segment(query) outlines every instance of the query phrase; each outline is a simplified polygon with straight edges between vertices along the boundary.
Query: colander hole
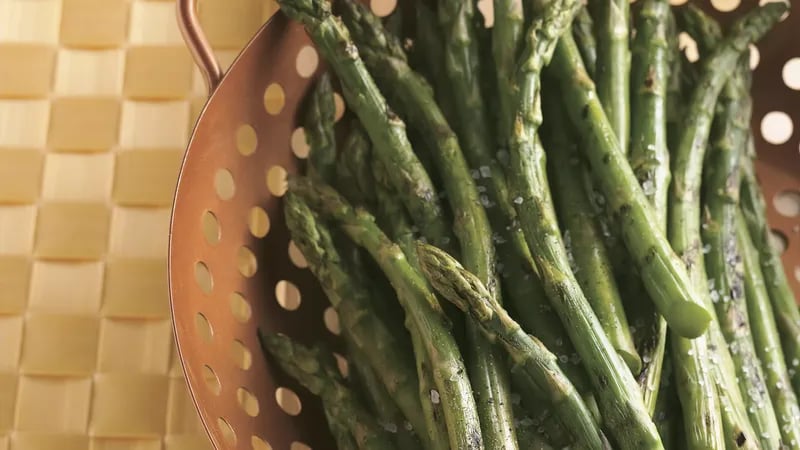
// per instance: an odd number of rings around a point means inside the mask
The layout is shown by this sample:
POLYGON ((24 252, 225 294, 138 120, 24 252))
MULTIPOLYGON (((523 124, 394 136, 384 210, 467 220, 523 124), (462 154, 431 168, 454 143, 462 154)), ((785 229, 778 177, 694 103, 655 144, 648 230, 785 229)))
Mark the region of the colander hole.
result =
POLYGON ((302 409, 302 404, 296 393, 290 389, 283 387, 278 387, 275 392, 275 398, 278 405, 286 414, 293 416, 299 415, 302 409))
POLYGON ((296 60, 296 70, 299 76, 303 78, 310 78, 316 71, 319 65, 319 57, 315 48, 307 45, 301 48, 298 53, 296 60))
POLYGON ((251 437, 251 446, 253 450, 272 450, 272 446, 261 438, 255 435, 251 437))
POLYGON ((779 111, 773 111, 766 114, 763 118, 761 124, 761 131, 762 135, 766 141, 772 144, 777 145, 783 144, 789 140, 793 132, 793 124, 791 119, 785 112, 779 111))
POLYGON ((800 192, 794 191, 782 191, 774 196, 773 203, 778 213, 786 217, 795 217, 800 216, 800 192))
POLYGON ((282 86, 276 83, 272 83, 265 88, 263 101, 266 112, 271 115, 277 115, 282 111, 285 105, 285 94, 282 86))
POLYGON ((219 198, 223 200, 229 200, 235 195, 235 186, 232 173, 226 169, 219 169, 215 175, 214 183, 216 192, 219 198))
POLYGON ((385 17, 391 14, 396 8, 397 4, 397 0, 370 0, 370 8, 374 14, 380 17, 385 17))
POLYGON ((217 424, 224 441, 229 445, 234 446, 236 445, 237 438, 235 432, 229 423, 224 418, 220 417, 217 420, 217 424))
POLYGON ((251 155, 256 152, 257 144, 257 134, 253 127, 247 124, 241 124, 236 131, 236 146, 239 153, 245 156, 251 155))
POLYGON ((290 240, 288 248, 288 253, 290 261, 297 267, 303 269, 308 267, 307 261, 302 253, 294 242, 290 240))
POLYGON ((334 356, 336 360, 338 370, 343 377, 347 378, 349 375, 349 362, 345 357, 338 353, 333 352, 334 356))
POLYGON ((221 232, 219 222, 216 216, 213 212, 206 210, 202 216, 202 227, 204 236, 209 244, 214 245, 220 242, 221 236, 221 232))
POLYGON ((301 294, 299 288, 291 282, 286 280, 280 280, 275 287, 275 294, 277 301, 282 308, 289 311, 297 310, 300 306, 302 301, 301 294))
POLYGON ((735 10, 740 4, 742 0, 711 0, 712 6, 717 10, 723 12, 727 12, 735 10))
POLYGON ((195 316, 195 324, 196 330, 203 340, 210 343, 213 338, 213 329, 207 318, 201 313, 197 313, 195 316))
POLYGON ((679 37, 679 47, 685 52, 687 59, 691 62, 696 62, 699 58, 699 53, 696 41, 686 32, 681 32, 678 37, 679 37))
POLYGON ((213 289, 213 280, 212 275, 207 265, 203 262, 199 261, 195 263, 195 280, 199 288, 206 294, 210 294, 213 289))
POLYGON ((755 70, 757 68, 760 61, 760 52, 756 46, 751 43, 749 47, 750 52, 749 57, 749 66, 751 70, 755 70))
MULTIPOLYGON (((477 3, 477 7, 483 18, 483 26, 486 28, 492 28, 494 25, 494 15, 493 0, 479 0, 477 3)), ((518 6, 521 8, 521 0, 515 0, 518 6)))
POLYGON ((781 231, 773 229, 770 233, 770 243, 775 251, 782 255, 786 250, 788 245, 788 239, 781 231))
POLYGON ((342 96, 337 92, 334 93, 335 113, 335 121, 338 122, 342 118, 344 114, 346 109, 345 102, 342 96))
POLYGON ((242 294, 235 292, 230 297, 230 301, 231 313, 236 320, 241 323, 245 323, 249 321, 252 315, 252 310, 249 303, 242 294))
POLYGON ((290 146, 295 156, 301 159, 307 158, 310 151, 310 147, 306 139, 305 131, 303 127, 297 127, 292 133, 290 139, 290 146))
POLYGON ((796 90, 800 90, 800 57, 795 57, 786 62, 782 70, 782 77, 785 84, 790 88, 796 90))
POLYGON ((231 347, 231 357, 235 363, 237 367, 243 370, 249 370, 252 365, 252 355, 250 351, 242 342, 238 340, 234 340, 231 347))
POLYGON ((290 446, 290 450, 312 450, 312 448, 306 444, 296 441, 292 442, 290 446))
POLYGON ((337 336, 341 333, 339 318, 338 314, 333 307, 327 307, 323 314, 323 320, 327 330, 337 336))
POLYGON ((268 189, 270 193, 278 197, 283 196, 288 188, 287 175, 287 171, 281 166, 272 166, 267 172, 266 180, 268 189))
POLYGON ((668 2, 672 5, 676 6, 685 4, 688 0, 671 0, 668 2))
POLYGON ((261 238, 265 237, 268 233, 270 229, 270 220, 266 211, 260 207, 254 207, 250 210, 248 223, 250 232, 254 237, 261 238))
POLYGON ((210 366, 204 365, 201 371, 202 373, 203 380, 208 389, 215 395, 219 395, 221 391, 221 385, 219 380, 216 374, 210 366))
POLYGON ((239 272, 244 276, 248 278, 254 276, 257 270, 257 259, 253 252, 248 248, 242 245, 237 252, 237 260, 239 272))
POLYGON ((258 416, 259 412, 259 405, 258 401, 254 395, 248 390, 240 386, 237 390, 237 401, 239 405, 245 413, 252 417, 258 416))

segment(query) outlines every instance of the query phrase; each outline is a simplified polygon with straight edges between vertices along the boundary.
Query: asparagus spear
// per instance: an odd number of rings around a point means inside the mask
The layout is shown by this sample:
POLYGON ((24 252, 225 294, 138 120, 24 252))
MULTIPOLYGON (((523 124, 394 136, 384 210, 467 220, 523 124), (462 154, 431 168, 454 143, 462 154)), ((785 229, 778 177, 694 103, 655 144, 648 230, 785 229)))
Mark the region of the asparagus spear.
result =
POLYGON ((542 119, 539 104, 539 76, 541 69, 550 58, 559 36, 572 40, 569 33, 564 34, 580 3, 568 1, 552 1, 541 15, 534 19, 526 36, 526 44, 520 66, 519 78, 520 94, 511 149, 511 160, 508 173, 514 203, 527 241, 542 276, 546 291, 562 322, 569 324, 567 330, 591 377, 602 415, 621 448, 662 448, 655 429, 642 404, 639 391, 629 371, 621 362, 582 292, 570 269, 567 255, 557 227, 544 168, 544 154, 535 135, 542 119))
POLYGON ((629 112, 628 108, 630 99, 629 84, 630 71, 629 32, 628 28, 629 0, 596 0, 588 3, 592 15, 597 43, 597 59, 594 77, 596 84, 597 94, 612 128, 624 153, 628 153, 629 131, 629 112))
MULTIPOLYGON (((586 194, 581 178, 574 175, 584 170, 576 145, 569 140, 568 130, 561 125, 551 129, 550 136, 546 145, 550 163, 549 172, 554 180, 552 187, 556 209, 573 273, 614 348, 635 374, 642 369, 642 362, 635 348, 628 323, 607 253, 602 243, 601 233, 596 225, 591 204, 586 194)), ((561 117, 560 111, 554 108, 552 117, 561 117)), ((567 121, 559 120, 561 124, 567 121)))
POLYGON ((281 368, 313 394, 320 397, 327 415, 336 422, 347 426, 360 449, 379 450, 388 450, 396 448, 388 434, 360 402, 355 394, 344 385, 332 354, 317 347, 306 347, 281 334, 265 335, 259 332, 259 338, 263 347, 274 357, 281 368))
POLYGON ((426 236, 447 248, 446 242, 449 238, 448 226, 443 219, 442 211, 430 178, 412 149, 406 135, 405 124, 391 110, 359 56, 357 48, 350 39, 348 30, 331 12, 328 0, 279 0, 280 8, 291 18, 302 23, 324 57, 338 76, 348 106, 359 118, 374 145, 375 156, 393 169, 390 173, 392 182, 398 192, 404 193, 401 197, 415 222, 426 236))
MULTIPOLYGON (((363 5, 352 0, 341 2, 344 20, 363 57, 365 63, 398 111, 412 127, 420 131, 438 169, 454 216, 454 231, 460 243, 460 253, 467 267, 479 276, 495 297, 499 297, 499 285, 495 271, 495 253, 491 238, 492 234, 485 212, 481 206, 477 189, 461 150, 458 140, 435 101, 431 87, 422 76, 411 70, 401 46, 385 30, 380 21, 363 5)), ((513 449, 517 446, 513 430, 513 417, 510 407, 508 382, 497 356, 477 329, 468 322, 467 331, 470 353, 468 359, 470 376, 478 405, 485 444, 490 447, 513 449)))
POLYGON ((486 165, 485 160, 494 154, 489 124, 488 113, 481 94, 480 63, 480 54, 477 30, 473 27, 475 8, 473 1, 443 0, 437 2, 437 15, 443 34, 444 52, 443 56, 444 70, 449 80, 449 93, 454 106, 453 111, 454 115, 451 121, 455 126, 467 158, 474 168, 486 165))
POLYGON ((334 417, 329 413, 329 409, 325 407, 324 412, 329 428, 336 442, 337 450, 358 450, 358 446, 346 425, 338 422, 336 417, 334 417))
MULTIPOLYGON (((712 357, 712 369, 716 384, 721 409, 727 448, 759 448, 759 439, 748 417, 748 411, 738 387, 738 380, 732 355, 723 336, 719 320, 714 319, 711 325, 709 335, 709 352, 712 357)), ((697 42, 701 55, 713 52, 722 38, 722 31, 718 24, 694 5, 689 4, 679 10, 678 18, 681 24, 697 42)), ((733 161, 725 155, 731 151, 740 152, 740 148, 724 145, 720 153, 722 164, 730 165, 733 161)), ((714 307, 710 296, 705 294, 704 299, 708 307, 714 307)), ((690 68, 683 57, 682 72, 689 72, 690 68)), ((705 278, 701 276, 700 281, 708 292, 708 286, 705 278)), ((730 93, 729 98, 737 97, 735 93, 730 93)), ((747 96, 746 90, 738 95, 747 96)), ((717 184, 724 183, 721 179, 717 184)), ((738 81, 734 76, 733 81, 738 81)), ((720 174, 725 174, 724 170, 720 174)))
POLYGON ((374 311, 370 294, 341 258, 325 225, 316 219, 309 207, 301 198, 290 192, 286 196, 284 206, 287 225, 295 242, 309 263, 309 267, 320 282, 323 289, 340 316, 342 327, 354 344, 363 352, 386 385, 386 389, 392 396, 401 410, 417 430, 425 430, 425 423, 420 415, 420 400, 417 396, 418 390, 410 355, 403 352, 404 347, 394 336, 374 311))
MULTIPOLYGON (((376 196, 378 200, 377 214, 378 222, 386 231, 391 239, 399 245, 408 261, 415 269, 419 271, 419 263, 417 258, 415 234, 405 211, 395 198, 387 179, 383 165, 379 161, 372 159, 372 168, 376 182, 375 186, 376 196)), ((436 386, 424 352, 417 352, 416 357, 416 365, 419 384, 419 392, 424 416, 428 418, 428 448, 434 450, 445 450, 449 448, 448 436, 441 402, 437 403, 430 401, 432 392, 436 390, 436 386)), ((419 349, 424 347, 418 336, 412 333, 411 338, 413 348, 419 349)))
POLYGON ((573 36, 577 44, 588 74, 592 77, 594 76, 597 59, 597 42, 593 33, 594 25, 592 18, 587 7, 583 6, 579 11, 575 18, 572 28, 573 36))
POLYGON ((524 21, 522 0, 494 0, 494 25, 492 29, 492 44, 494 65, 497 73, 497 123, 499 146, 507 147, 505 140, 505 130, 512 129, 515 94, 514 90, 516 73, 516 66, 521 40, 524 30, 524 21))
POLYGON ((316 176, 323 180, 333 180, 336 170, 336 143, 334 131, 335 111, 334 95, 329 73, 325 72, 318 79, 309 97, 307 109, 303 123, 307 142, 311 150, 308 159, 308 172, 310 176, 316 176))
POLYGON ((704 242, 709 246, 705 259, 712 296, 723 333, 729 345, 736 368, 741 391, 746 399, 750 420, 764 448, 780 448, 780 432, 770 399, 751 335, 744 289, 743 276, 736 230, 736 215, 740 186, 739 165, 746 141, 751 105, 746 94, 748 87, 745 77, 749 74, 745 59, 741 58, 740 66, 728 82, 720 97, 718 114, 715 120, 712 150, 709 154, 704 188, 705 216, 702 233, 704 242))
MULTIPOLYGON (((372 367, 366 354, 353 343, 349 342, 349 335, 343 333, 347 344, 349 367, 350 371, 348 375, 352 385, 360 387, 364 397, 371 410, 376 414, 379 424, 387 431, 392 434, 398 448, 412 450, 422 450, 420 442, 413 431, 413 425, 408 421, 399 409, 377 373, 372 367)), ((424 435, 425 430, 417 430, 424 435)))
MULTIPOLYGON (((581 369, 569 361, 573 349, 560 322, 547 301, 532 257, 526 243, 509 194, 506 180, 500 162, 508 160, 508 153, 504 150, 498 153, 498 159, 494 159, 494 152, 487 146, 470 146, 465 142, 462 148, 470 166, 474 168, 473 177, 477 177, 481 203, 485 208, 495 232, 492 236, 497 248, 498 264, 509 305, 517 311, 520 320, 527 330, 539 337, 547 347, 559 351, 562 368, 581 391, 585 393, 585 375, 581 369)), ((445 58, 439 44, 442 39, 436 40, 429 36, 437 31, 431 21, 433 11, 428 8, 425 2, 417 2, 418 44, 427 48, 430 56, 427 61, 428 67, 436 67, 445 58)), ((437 96, 451 89, 444 70, 434 74, 437 96)), ((458 121, 451 103, 458 94, 442 95, 439 101, 445 111, 447 117, 458 121)), ((495 45, 504 47, 502 51, 509 52, 515 44, 496 40, 495 45)), ((498 87, 498 91, 513 90, 512 86, 498 87)), ((498 137, 502 142, 506 133, 500 132, 498 137)), ((498 77, 498 83, 504 83, 506 78, 498 77)), ((493 30, 500 33, 499 22, 493 30)), ((476 140, 483 141, 484 136, 476 136, 476 140)), ((456 82, 467 82, 456 77, 456 82)))
MULTIPOLYGON (((667 90, 670 52, 670 24, 673 20, 668 2, 664 0, 647 0, 636 8, 637 31, 632 47, 632 85, 636 94, 632 96, 631 112, 633 117, 630 160, 633 169, 645 194, 654 208, 661 231, 666 233, 668 188, 671 176, 669 170, 669 151, 667 145, 667 90)), ((670 337, 678 397, 681 401, 687 444, 691 449, 718 448, 723 441, 721 420, 715 385, 707 368, 708 358, 706 336, 691 340, 672 333, 670 337)), ((652 344, 643 355, 652 362, 641 376, 646 404, 654 406, 654 394, 658 393, 667 335, 666 322, 661 316, 650 314, 647 318, 655 332, 652 344)))
POLYGON ((539 431, 536 427, 532 418, 528 417, 525 411, 518 407, 514 408, 515 414, 516 430, 520 443, 520 450, 554 450, 554 448, 539 431))
POLYGON ((482 448, 482 436, 475 403, 462 359, 454 339, 448 329, 448 322, 435 298, 422 277, 408 262, 400 248, 389 240, 374 222, 374 218, 366 211, 353 209, 335 190, 304 177, 292 177, 289 181, 290 190, 305 200, 322 216, 335 222, 354 242, 368 251, 387 276, 398 294, 398 298, 406 314, 406 326, 419 344, 415 349, 415 354, 424 356, 433 376, 437 390, 431 397, 442 404, 451 447, 470 450, 482 448))
POLYGON ((328 183, 334 183, 350 201, 359 206, 372 207, 376 201, 373 188, 374 182, 369 164, 370 143, 368 137, 361 126, 355 123, 345 139, 337 163, 334 181, 328 179, 322 180, 328 183))
POLYGON ((521 327, 504 311, 478 277, 464 269, 461 264, 442 250, 426 244, 420 243, 417 248, 422 269, 427 279, 439 294, 473 317, 480 326, 483 333, 492 340, 500 343, 528 380, 538 391, 546 394, 564 426, 577 441, 578 445, 586 448, 599 449, 603 448, 600 431, 576 389, 569 381, 558 366, 556 357, 538 340, 522 331, 521 327))
POLYGON ((655 211, 659 228, 666 230, 668 189, 671 177, 669 166, 669 150, 667 146, 666 113, 666 90, 669 74, 668 62, 670 50, 668 39, 668 25, 671 12, 668 0, 643 0, 635 9, 635 20, 637 32, 632 44, 631 84, 634 94, 631 98, 631 116, 635 118, 631 123, 631 140, 629 160, 638 181, 655 211))
MULTIPOLYGON (((741 209, 744 215, 751 236, 759 254, 760 267, 765 280, 766 288, 771 301, 782 343, 783 350, 787 365, 791 367, 792 382, 795 392, 800 392, 800 371, 797 367, 800 363, 800 318, 795 297, 788 283, 783 267, 780 256, 770 244, 770 230, 766 220, 766 204, 755 174, 752 157, 746 157, 742 164, 743 170, 741 201, 741 209)), ((752 146, 752 136, 748 144, 752 146)))
POLYGON ((745 292, 753 339, 758 357, 761 362, 769 395, 775 410, 782 439, 782 448, 795 449, 800 448, 800 409, 785 362, 774 315, 759 264, 757 251, 749 235, 746 222, 740 211, 737 215, 738 238, 744 269, 745 292))
MULTIPOLYGON (((800 319, 796 305, 795 298, 784 272, 780 256, 770 243, 770 231, 766 219, 766 204, 756 177, 753 157, 749 156, 743 161, 742 196, 741 207, 751 236, 759 254, 761 268, 772 305, 776 313, 776 319, 779 331, 781 335, 787 365, 796 368, 800 357, 800 319)), ((800 372, 793 371, 792 381, 796 391, 800 391, 800 372)), ((751 135, 748 143, 749 147, 753 146, 751 135)), ((754 150, 749 153, 754 154, 754 150)))
MULTIPOLYGON (((573 39, 565 35, 556 51, 553 70, 564 87, 564 99, 572 119, 587 142, 585 147, 591 167, 609 202, 620 216, 623 238, 638 267, 648 292, 661 313, 675 332, 687 338, 697 337, 706 329, 711 316, 703 305, 681 262, 656 225, 656 218, 641 189, 635 187, 635 176, 623 159, 623 151, 612 137, 612 129, 596 99, 593 86, 585 72, 573 39)), ((691 136, 707 136, 708 120, 703 120, 708 97, 715 100, 728 72, 734 67, 740 52, 747 48, 748 43, 762 36, 787 8, 783 3, 769 3, 750 13, 735 23, 732 33, 707 66, 714 69, 708 71, 692 101, 689 116, 700 120, 687 121, 681 142, 676 152, 675 166, 685 165, 686 154, 695 155, 701 151, 690 152, 693 142, 691 136)), ((685 183, 697 177, 678 176, 673 170, 673 192, 677 200, 684 201, 687 194, 698 191, 685 183)), ((672 216, 680 217, 680 211, 672 216)))

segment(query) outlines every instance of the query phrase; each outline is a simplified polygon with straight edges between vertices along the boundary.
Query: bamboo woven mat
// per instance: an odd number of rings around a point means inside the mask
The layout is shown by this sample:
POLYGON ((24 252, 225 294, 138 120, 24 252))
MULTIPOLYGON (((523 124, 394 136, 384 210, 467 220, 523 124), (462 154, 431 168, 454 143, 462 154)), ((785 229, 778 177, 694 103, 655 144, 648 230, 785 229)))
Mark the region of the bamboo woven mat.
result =
MULTIPOLYGON (((167 234, 171 200, 180 159, 196 116, 205 102, 205 86, 180 38, 172 0, 0 0, 0 343, 0 450, 182 450, 211 448, 186 390, 174 346, 169 314, 166 272, 167 234)), ((201 20, 224 65, 228 64, 276 7, 265 0, 199 0, 201 20)))

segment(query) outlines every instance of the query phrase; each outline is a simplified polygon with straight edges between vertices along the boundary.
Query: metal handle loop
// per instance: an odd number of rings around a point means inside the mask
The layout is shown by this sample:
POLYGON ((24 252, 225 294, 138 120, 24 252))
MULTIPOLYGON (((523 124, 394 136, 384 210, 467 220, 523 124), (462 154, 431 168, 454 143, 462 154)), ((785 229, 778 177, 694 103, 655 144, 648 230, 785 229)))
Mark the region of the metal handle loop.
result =
POLYGON ((210 96, 216 89, 223 77, 223 72, 203 31, 197 15, 197 9, 196 0, 177 0, 177 18, 183 38, 192 54, 195 62, 203 74, 205 79, 210 96))

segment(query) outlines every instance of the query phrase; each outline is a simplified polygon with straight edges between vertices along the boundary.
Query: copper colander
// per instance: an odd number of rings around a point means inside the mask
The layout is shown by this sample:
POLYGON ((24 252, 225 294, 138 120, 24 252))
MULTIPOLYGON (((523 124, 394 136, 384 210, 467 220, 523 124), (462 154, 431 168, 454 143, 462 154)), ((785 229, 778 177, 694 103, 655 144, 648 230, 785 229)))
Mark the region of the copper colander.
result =
MULTIPOLYGON (((298 171, 309 150, 298 122, 298 107, 322 64, 303 29, 279 12, 264 25, 223 76, 195 16, 195 0, 178 0, 178 16, 185 38, 208 82, 210 98, 196 125, 180 172, 170 232, 169 274, 172 307, 177 344, 189 387, 204 424, 216 449, 325 449, 333 447, 318 402, 265 361, 255 335, 259 326, 270 332, 283 332, 306 342, 323 340, 336 342, 339 322, 308 270, 301 254, 291 242, 283 218, 280 200, 286 189, 286 174, 298 171)), ((800 43, 797 39, 800 11, 789 15, 753 52, 755 105, 753 122, 760 159, 758 169, 770 206, 769 213, 777 244, 785 247, 784 262, 796 293, 800 293, 800 132, 792 131, 792 123, 800 127, 800 43)), ((752 0, 717 0, 701 3, 724 23, 756 4, 752 0)), ((382 16, 392 9, 382 2, 382 16)))

